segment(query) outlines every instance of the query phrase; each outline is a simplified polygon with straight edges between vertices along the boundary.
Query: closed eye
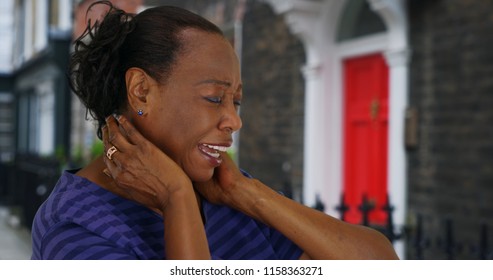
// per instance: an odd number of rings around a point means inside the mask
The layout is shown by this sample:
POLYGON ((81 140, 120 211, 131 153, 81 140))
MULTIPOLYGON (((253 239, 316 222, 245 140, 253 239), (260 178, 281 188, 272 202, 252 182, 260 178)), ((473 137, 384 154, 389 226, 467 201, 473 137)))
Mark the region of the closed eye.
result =
POLYGON ((213 103, 217 104, 221 104, 222 100, 222 98, 220 97, 206 97, 205 99, 210 102, 213 103))
MULTIPOLYGON (((206 100, 211 103, 218 104, 222 104, 223 99, 220 97, 205 97, 206 100)), ((235 107, 237 107, 241 106, 241 100, 234 100, 233 103, 235 107)))

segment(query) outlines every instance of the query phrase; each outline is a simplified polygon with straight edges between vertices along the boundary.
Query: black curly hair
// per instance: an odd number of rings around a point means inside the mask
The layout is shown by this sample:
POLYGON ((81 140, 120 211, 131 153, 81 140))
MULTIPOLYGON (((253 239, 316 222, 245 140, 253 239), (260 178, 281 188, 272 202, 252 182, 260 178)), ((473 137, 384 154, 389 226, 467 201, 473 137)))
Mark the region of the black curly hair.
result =
POLYGON ((114 113, 120 114, 126 109, 127 105, 125 74, 128 69, 134 67, 140 68, 157 81, 165 83, 171 72, 178 55, 184 48, 179 36, 180 31, 187 28, 193 28, 223 36, 222 32, 217 26, 200 16, 184 9, 171 6, 161 6, 148 9, 138 14, 130 14, 113 6, 110 1, 99 1, 88 7, 87 14, 94 5, 109 5, 109 10, 101 22, 97 21, 93 24, 89 21, 84 32, 74 43, 74 51, 71 57, 69 77, 71 88, 85 106, 87 111, 97 123, 97 135, 101 140, 102 136, 101 128, 105 123, 105 118, 114 113))

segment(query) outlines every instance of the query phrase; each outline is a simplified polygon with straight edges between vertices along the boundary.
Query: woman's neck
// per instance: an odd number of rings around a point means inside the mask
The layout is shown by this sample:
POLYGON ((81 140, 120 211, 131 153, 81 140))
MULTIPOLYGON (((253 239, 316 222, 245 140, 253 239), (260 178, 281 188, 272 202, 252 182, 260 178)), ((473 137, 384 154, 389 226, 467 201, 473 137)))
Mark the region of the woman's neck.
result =
MULTIPOLYGON (((86 166, 79 170, 75 175, 82 177, 111 192, 126 199, 133 200, 129 195, 129 194, 116 184, 115 180, 111 176, 104 162, 103 155, 100 155, 86 166)), ((197 203, 202 212, 201 198, 199 194, 195 191, 197 203)), ((163 213, 157 209, 149 208, 162 216, 163 213)), ((202 221, 205 223, 205 220, 202 221)), ((203 214, 202 217, 204 219, 203 214)))

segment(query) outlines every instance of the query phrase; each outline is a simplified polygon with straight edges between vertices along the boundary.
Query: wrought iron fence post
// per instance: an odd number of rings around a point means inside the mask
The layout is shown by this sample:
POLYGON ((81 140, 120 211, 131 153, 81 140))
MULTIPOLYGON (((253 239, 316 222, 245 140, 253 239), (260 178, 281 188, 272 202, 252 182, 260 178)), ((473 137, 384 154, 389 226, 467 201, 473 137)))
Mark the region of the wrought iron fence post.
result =
POLYGON ((363 219, 362 225, 367 226, 369 225, 369 212, 373 210, 374 209, 374 205, 368 202, 367 196, 365 193, 362 198, 362 203, 359 207, 359 209, 362 213, 363 219))
POLYGON ((423 231, 423 218, 421 214, 417 214, 417 219, 416 232, 413 244, 415 249, 415 251, 416 259, 420 260, 424 259, 424 249, 427 248, 427 242, 424 236, 423 231))
POLYGON ((445 221, 445 240, 444 244, 441 244, 441 246, 447 256, 447 259, 452 260, 456 258, 456 253, 460 251, 462 249, 461 248, 460 244, 455 241, 455 239, 453 229, 453 224, 452 219, 448 218, 445 221))
POLYGON ((387 199, 386 203, 382 208, 387 214, 387 220, 385 234, 392 244, 394 240, 400 238, 400 235, 397 235, 394 231, 393 217, 392 215, 394 208, 391 204, 389 195, 387 195, 387 199))
POLYGON ((340 215, 340 220, 345 221, 345 214, 348 210, 349 212, 349 207, 346 203, 345 205, 345 195, 343 192, 341 195, 340 201, 340 205, 335 208, 339 213, 340 215))
POLYGON ((316 197, 315 206, 314 204, 313 208, 322 212, 324 211, 325 207, 324 203, 321 200, 319 195, 317 193, 316 197))

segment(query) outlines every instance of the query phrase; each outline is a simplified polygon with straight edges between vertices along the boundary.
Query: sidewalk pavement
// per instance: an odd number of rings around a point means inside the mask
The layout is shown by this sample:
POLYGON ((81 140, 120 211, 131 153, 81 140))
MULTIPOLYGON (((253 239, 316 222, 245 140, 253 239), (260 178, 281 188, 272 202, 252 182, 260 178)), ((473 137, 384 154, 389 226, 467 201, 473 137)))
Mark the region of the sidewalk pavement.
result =
POLYGON ((31 240, 30 231, 21 225, 19 217, 13 215, 8 207, 0 206, 0 260, 29 260, 31 256, 31 240))

